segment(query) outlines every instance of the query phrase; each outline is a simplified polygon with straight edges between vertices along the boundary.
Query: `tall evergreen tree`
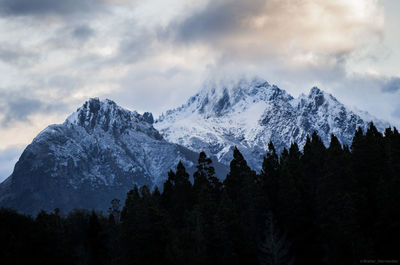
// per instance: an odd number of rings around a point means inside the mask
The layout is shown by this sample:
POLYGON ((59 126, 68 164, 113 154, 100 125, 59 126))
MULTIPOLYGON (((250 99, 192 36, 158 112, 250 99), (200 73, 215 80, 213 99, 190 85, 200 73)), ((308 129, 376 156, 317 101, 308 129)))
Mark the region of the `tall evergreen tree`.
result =
POLYGON ((233 159, 230 164, 230 171, 229 173, 224 181, 224 187, 226 188, 227 192, 230 197, 234 202, 239 201, 240 196, 244 195, 243 193, 244 189, 248 188, 253 184, 255 184, 256 176, 255 171, 251 170, 243 156, 235 146, 233 153, 233 159))
POLYGON ((250 264, 256 264, 255 262, 247 259, 248 239, 245 237, 241 228, 240 219, 235 203, 230 199, 226 190, 223 190, 220 203, 218 209, 215 219, 215 223, 217 235, 215 251, 218 253, 216 264, 228 265, 250 264))
POLYGON ((124 247, 124 259, 130 264, 162 264, 164 260, 164 252, 166 245, 167 231, 165 225, 165 219, 163 213, 157 206, 148 187, 146 186, 141 187, 140 192, 135 185, 135 188, 128 193, 126 204, 121 214, 122 236, 124 247))
POLYGON ((89 252, 89 264, 109 264, 109 258, 107 246, 107 242, 108 238, 106 236, 103 225, 101 224, 99 219, 96 213, 93 210, 89 219, 89 224, 87 234, 87 245, 89 252))
POLYGON ((219 202, 220 193, 222 185, 215 176, 215 171, 212 165, 212 160, 206 156, 205 152, 201 152, 198 160, 197 171, 193 173, 194 179, 193 191, 195 198, 195 204, 189 221, 192 232, 193 241, 195 245, 194 249, 195 263, 198 264, 215 264, 217 259, 215 249, 216 232, 213 220, 216 213, 219 202))
POLYGON ((322 231, 318 233, 323 235, 320 239, 320 245, 323 246, 325 263, 338 264, 350 263, 355 259, 354 254, 354 245, 356 225, 353 197, 351 191, 354 186, 350 177, 350 169, 348 161, 350 160, 349 153, 343 149, 337 137, 331 134, 331 141, 326 153, 325 163, 323 169, 323 175, 319 183, 316 200, 316 211, 318 214, 317 223, 322 231))
POLYGON ((259 184, 263 195, 263 204, 264 210, 267 205, 270 207, 276 207, 278 198, 279 190, 279 159, 274 146, 271 141, 268 146, 268 151, 266 156, 263 160, 262 169, 260 176, 259 184))
POLYGON ((294 258, 290 252, 291 245, 288 240, 286 234, 282 232, 279 228, 276 220, 274 216, 270 210, 266 215, 263 240, 259 246, 259 259, 261 265, 290 265, 294 264, 294 258))
POLYGON ((377 206, 378 198, 377 197, 379 184, 384 178, 385 167, 384 166, 385 156, 383 140, 382 134, 378 132, 372 122, 364 135, 360 128, 356 133, 353 139, 351 160, 352 166, 352 175, 355 183, 354 188, 354 200, 356 211, 356 216, 359 226, 358 239, 355 244, 358 252, 360 256, 370 253, 375 253, 376 249, 374 245, 374 237, 380 236, 374 232, 379 214, 378 204, 377 206))
POLYGON ((193 175, 194 183, 193 187, 193 191, 196 197, 195 199, 197 202, 201 199, 206 199, 204 196, 208 196, 214 201, 218 199, 219 194, 222 187, 222 183, 219 180, 215 175, 215 170, 212 164, 212 160, 202 151, 199 156, 198 163, 196 167, 197 169, 193 175), (204 198, 198 198, 199 194, 203 193, 205 192, 209 194, 203 194, 203 197, 204 198))
POLYGON ((243 156, 237 148, 235 148, 233 154, 233 159, 230 164, 230 170, 224 182, 224 186, 229 197, 236 206, 239 216, 240 223, 243 229, 243 233, 249 239, 248 242, 252 243, 248 245, 246 250, 255 257, 256 255, 256 246, 259 230, 257 223, 259 213, 257 211, 257 199, 254 194, 257 194, 256 171, 251 170, 243 156))
POLYGON ((170 171, 168 175, 168 178, 164 185, 164 191, 162 195, 163 204, 169 212, 174 224, 179 227, 183 226, 184 222, 184 217, 187 212, 190 211, 193 205, 193 200, 192 185, 189 180, 189 175, 181 161, 177 164, 176 172, 170 171))

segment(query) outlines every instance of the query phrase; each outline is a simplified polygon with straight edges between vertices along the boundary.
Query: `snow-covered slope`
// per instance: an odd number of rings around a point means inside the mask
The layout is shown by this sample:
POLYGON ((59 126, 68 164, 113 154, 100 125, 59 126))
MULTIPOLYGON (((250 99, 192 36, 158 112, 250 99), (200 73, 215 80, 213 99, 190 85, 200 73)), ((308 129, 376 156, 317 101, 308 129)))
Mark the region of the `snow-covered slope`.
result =
MULTIPOLYGON (((312 88, 309 94, 294 98, 283 90, 259 78, 249 80, 242 79, 238 82, 229 84, 207 85, 197 94, 189 99, 187 103, 176 109, 168 111, 159 117, 154 126, 168 141, 179 144, 196 151, 203 150, 218 157, 219 161, 225 164, 230 163, 233 146, 237 146, 244 154, 250 165, 256 169, 260 169, 262 159, 266 152, 269 141, 272 141, 279 151, 295 142, 303 146, 307 136, 316 131, 321 137, 325 144, 329 143, 331 133, 335 134, 343 144, 349 145, 357 127, 365 128, 371 120, 365 120, 336 100, 332 95, 325 93, 316 87, 312 88)), ((387 123, 374 120, 379 129, 383 130, 387 123)))
POLYGON ((175 167, 180 159, 190 170, 198 158, 197 154, 181 146, 165 141, 153 126, 153 118, 150 113, 140 114, 123 109, 110 100, 101 101, 97 99, 91 99, 69 117, 63 124, 50 126, 41 132, 25 150, 16 165, 13 173, 0 187, 0 205, 10 206, 27 213, 34 212, 40 209, 52 210, 56 207, 66 211, 76 208, 85 208, 106 209, 113 198, 123 199, 127 191, 136 184, 140 186, 145 184, 151 187, 155 185, 161 185, 167 177, 167 172, 175 167))
POLYGON ((150 113, 139 114, 119 107, 113 101, 93 99, 89 100, 62 124, 50 126, 40 133, 25 150, 16 165, 13 173, 7 180, 0 184, 0 206, 12 207, 26 213, 34 213, 41 209, 52 210, 56 207, 66 211, 76 208, 99 209, 106 210, 113 198, 124 198, 127 191, 135 185, 161 186, 167 176, 167 172, 175 167, 180 159, 189 170, 193 172, 199 152, 203 151, 212 156, 219 177, 225 177, 234 146, 239 148, 253 168, 259 170, 270 140, 280 152, 294 141, 303 146, 307 136, 316 131, 321 137, 325 144, 329 143, 331 133, 335 134, 343 144, 349 145, 357 127, 366 128, 372 119, 380 131, 390 125, 372 117, 366 112, 357 114, 347 108, 332 96, 315 87, 307 94, 294 98, 283 90, 260 79, 252 79, 229 84, 207 85, 197 94, 189 99, 187 103, 176 109, 168 111, 155 121, 150 113))

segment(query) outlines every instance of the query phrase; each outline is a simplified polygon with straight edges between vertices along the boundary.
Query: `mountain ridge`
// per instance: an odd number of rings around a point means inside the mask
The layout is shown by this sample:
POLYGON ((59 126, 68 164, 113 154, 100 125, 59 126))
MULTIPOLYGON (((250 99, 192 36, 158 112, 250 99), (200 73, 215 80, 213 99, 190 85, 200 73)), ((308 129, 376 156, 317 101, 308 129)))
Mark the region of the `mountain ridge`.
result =
MULTIPOLYGON (((294 98, 284 90, 260 78, 222 85, 206 86, 180 107, 168 111, 155 120, 152 114, 148 112, 142 114, 122 108, 110 99, 101 100, 94 98, 88 100, 61 124, 50 125, 36 136, 31 144, 27 146, 17 163, 11 176, 0 184, 0 205, 11 207, 26 213, 34 213, 41 209, 50 210, 57 208, 68 211, 74 208, 81 208, 107 210, 111 200, 115 198, 125 199, 126 192, 135 185, 146 185, 150 187, 161 186, 166 179, 168 171, 175 168, 181 160, 190 173, 194 172, 199 152, 204 151, 213 159, 218 178, 226 177, 234 146, 238 147, 252 168, 259 171, 270 140, 279 152, 293 142, 297 142, 301 148, 307 136, 316 131, 327 146, 331 133, 335 134, 342 143, 349 145, 356 129, 360 127, 364 129, 368 126, 368 122, 342 104, 334 97, 313 86, 309 94, 294 98)), ((378 129, 382 131, 389 124, 375 119, 378 129)))
MULTIPOLYGON (((325 144, 329 144, 330 134, 335 134, 343 144, 350 145, 354 132, 358 127, 367 128, 369 121, 365 121, 330 94, 324 92, 317 87, 313 87, 307 96, 303 94, 295 98, 275 85, 271 85, 266 81, 260 78, 242 79, 235 83, 213 85, 205 87, 180 107, 163 113, 155 122, 154 126, 167 140, 184 146, 192 150, 203 150, 216 156, 220 162, 228 164, 232 153, 232 146, 237 146, 244 154, 253 168, 260 170, 262 159, 268 147, 268 143, 272 141, 279 152, 295 141, 301 148, 305 143, 306 137, 316 131, 320 136, 325 144)), ((382 132, 389 124, 375 118, 374 121, 382 132)))

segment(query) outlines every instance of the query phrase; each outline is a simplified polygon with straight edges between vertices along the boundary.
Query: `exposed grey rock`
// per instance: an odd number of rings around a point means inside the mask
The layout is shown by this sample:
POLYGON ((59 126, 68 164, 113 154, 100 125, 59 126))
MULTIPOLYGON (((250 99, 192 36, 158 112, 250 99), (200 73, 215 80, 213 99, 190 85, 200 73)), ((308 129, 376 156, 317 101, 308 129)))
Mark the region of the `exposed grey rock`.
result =
MULTIPOLYGON (((180 159, 192 173, 199 154, 184 147, 165 141, 153 126, 152 115, 148 113, 143 115, 123 109, 110 100, 101 101, 97 99, 91 99, 69 117, 63 124, 50 126, 41 132, 25 150, 16 165, 12 174, 4 183, 0 184, 0 205, 12 207, 24 213, 35 213, 41 209, 48 210, 59 208, 64 212, 76 208, 107 210, 110 202, 114 198, 124 199, 126 192, 135 185, 161 186, 166 179, 168 171, 175 168, 180 159)), ((225 175, 227 171, 226 167, 217 163, 216 167, 221 177, 225 175)))

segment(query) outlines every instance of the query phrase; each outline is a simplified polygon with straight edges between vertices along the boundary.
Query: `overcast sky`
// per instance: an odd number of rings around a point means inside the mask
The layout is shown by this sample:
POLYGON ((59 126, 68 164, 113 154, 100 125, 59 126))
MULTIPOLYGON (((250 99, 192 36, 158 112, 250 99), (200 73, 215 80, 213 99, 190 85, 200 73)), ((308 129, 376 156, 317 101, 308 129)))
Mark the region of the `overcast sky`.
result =
POLYGON ((156 116, 168 109, 182 104, 208 80, 232 78, 239 76, 259 76, 295 95, 308 92, 314 84, 332 94, 348 106, 368 111, 373 115, 400 126, 400 0, 161 0, 0 0, 0 181, 10 175, 14 164, 24 148, 43 129, 50 124, 63 122, 66 117, 90 97, 110 98, 122 106, 132 110, 153 112, 156 116))

